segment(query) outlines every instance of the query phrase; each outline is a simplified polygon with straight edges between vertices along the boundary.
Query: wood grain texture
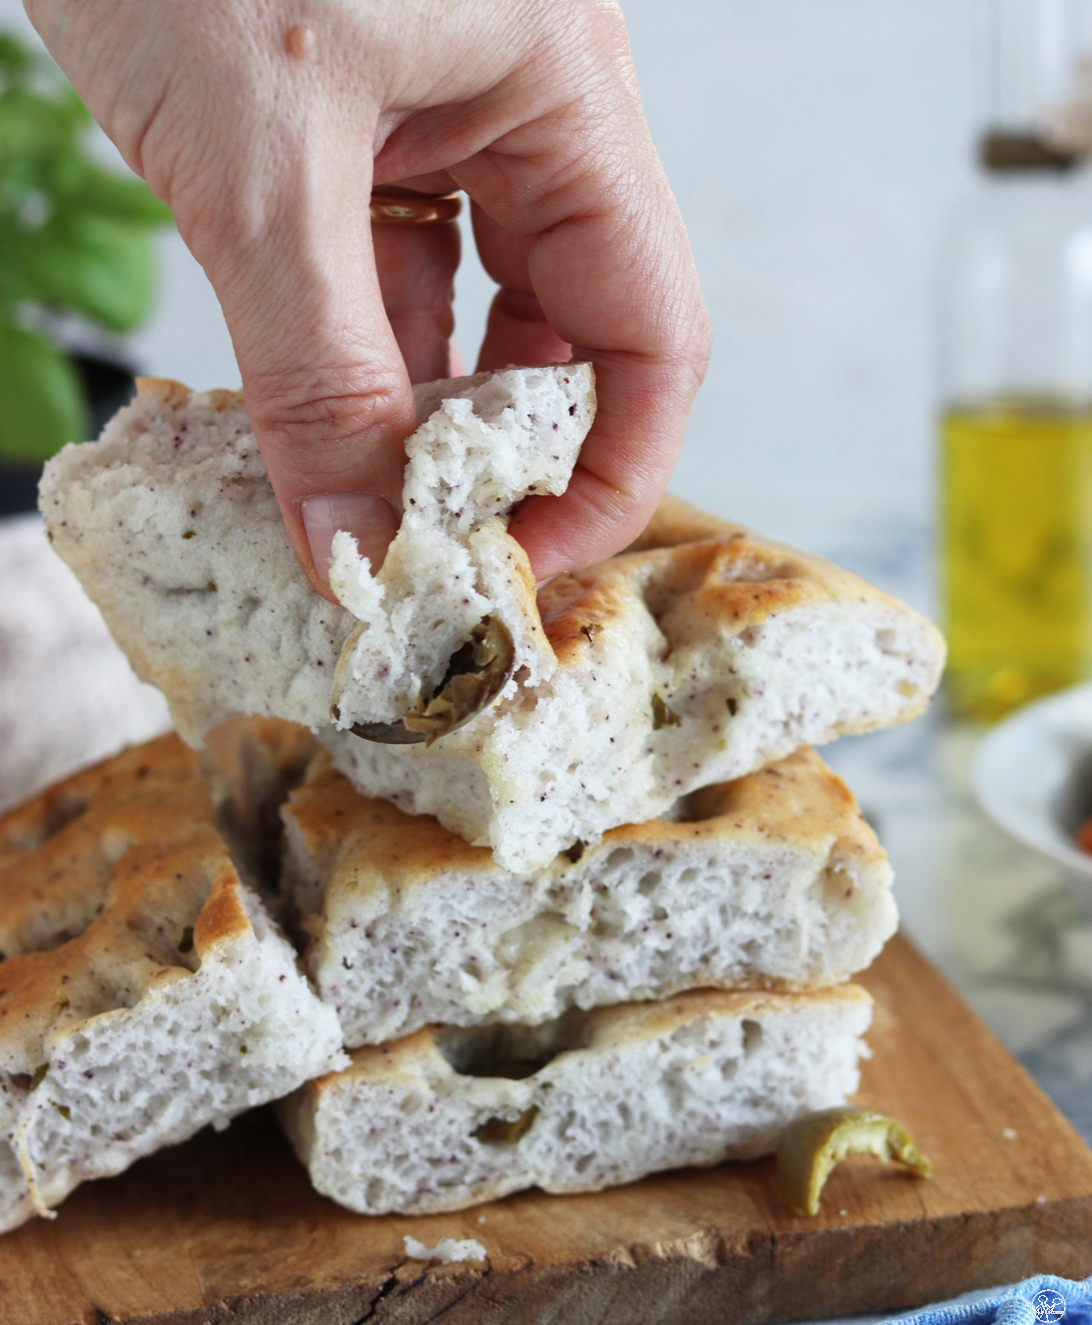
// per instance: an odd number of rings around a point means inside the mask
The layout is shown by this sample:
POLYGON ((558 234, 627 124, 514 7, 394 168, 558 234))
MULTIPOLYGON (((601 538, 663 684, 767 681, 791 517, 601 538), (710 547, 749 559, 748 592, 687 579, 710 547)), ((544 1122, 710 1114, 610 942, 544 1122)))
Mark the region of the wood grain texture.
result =
POLYGON ((357 1322, 543 1325, 768 1322, 903 1307, 1043 1271, 1079 1278, 1092 1273, 1092 1153, 991 1035, 904 940, 896 939, 864 980, 877 998, 872 1060, 865 1067, 860 1099, 902 1118, 936 1167, 930 1183, 864 1159, 846 1162, 832 1175, 817 1219, 797 1218, 778 1200, 770 1161, 661 1175, 609 1193, 561 1198, 531 1192, 459 1214, 416 1218, 354 1216, 317 1195, 265 1112, 144 1161, 116 1179, 86 1185, 67 1200, 54 1223, 34 1222, 0 1239, 0 1318, 23 1325, 198 1325, 353 1325, 357 1322), (427 1265, 404 1256, 406 1233, 432 1245, 442 1236, 477 1238, 488 1250, 488 1264, 427 1265))

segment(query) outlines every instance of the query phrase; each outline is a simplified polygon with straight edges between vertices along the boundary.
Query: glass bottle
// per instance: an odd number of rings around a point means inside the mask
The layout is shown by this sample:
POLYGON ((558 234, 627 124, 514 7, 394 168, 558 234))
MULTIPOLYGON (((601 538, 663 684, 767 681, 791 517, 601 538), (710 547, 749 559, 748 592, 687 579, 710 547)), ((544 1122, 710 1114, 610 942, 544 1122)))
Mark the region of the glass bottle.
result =
POLYGON ((946 686, 952 707, 961 715, 988 721, 1035 697, 1092 676, 1092 186, 1079 152, 1050 141, 1039 126, 1071 86, 1083 39, 1084 6, 1072 0, 993 0, 993 112, 979 148, 980 175, 948 233, 942 264, 941 566, 945 624, 950 652, 946 686))

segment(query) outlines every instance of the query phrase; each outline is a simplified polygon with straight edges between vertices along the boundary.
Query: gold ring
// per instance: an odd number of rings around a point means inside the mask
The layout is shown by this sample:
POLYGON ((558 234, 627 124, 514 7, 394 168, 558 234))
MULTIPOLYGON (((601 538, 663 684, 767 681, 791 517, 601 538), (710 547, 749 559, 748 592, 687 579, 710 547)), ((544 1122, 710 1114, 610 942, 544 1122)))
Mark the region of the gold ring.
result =
POLYGON ((461 195, 457 192, 440 195, 415 193, 407 190, 389 189, 377 189, 372 191, 370 205, 372 223, 398 225, 416 225, 439 224, 452 221, 459 215, 461 208, 461 195))

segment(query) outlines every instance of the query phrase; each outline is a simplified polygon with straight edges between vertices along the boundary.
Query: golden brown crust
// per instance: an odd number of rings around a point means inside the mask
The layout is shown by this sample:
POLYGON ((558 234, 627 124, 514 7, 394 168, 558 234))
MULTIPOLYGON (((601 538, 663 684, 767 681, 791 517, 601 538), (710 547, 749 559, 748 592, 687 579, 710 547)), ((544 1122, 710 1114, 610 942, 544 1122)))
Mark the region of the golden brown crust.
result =
POLYGON ((155 767, 157 775, 171 781, 187 776, 193 754, 184 748, 178 751, 174 741, 163 747, 160 741, 154 741, 80 770, 53 784, 28 801, 5 812, 0 818, 0 867, 17 854, 34 849, 83 811, 93 798, 105 803, 129 795, 132 781, 145 779, 150 771, 149 752, 158 751, 155 767))
POLYGON ((229 862, 220 862, 207 898, 193 926, 193 946, 199 957, 223 938, 233 935, 242 935, 249 927, 249 920, 243 905, 234 868, 229 862))
MULTIPOLYGON (((860 578, 823 560, 765 539, 740 526, 721 520, 669 495, 664 498, 643 534, 622 554, 585 571, 557 576, 539 592, 539 607, 547 635, 561 663, 572 660, 576 650, 588 647, 596 633, 623 619, 636 596, 641 599, 667 639, 669 649, 726 632, 737 636, 788 610, 811 603, 879 603, 911 620, 910 610, 860 578)), ((931 637, 938 670, 944 649, 938 632, 931 637)))
POLYGON ((412 880, 429 878, 443 869, 462 867, 497 870, 490 849, 471 845, 429 816, 411 816, 386 800, 357 794, 348 779, 334 769, 324 752, 317 756, 305 782, 289 796, 292 818, 313 857, 337 862, 337 867, 370 879, 393 878, 412 887, 412 880))
POLYGON ((148 377, 136 377, 136 390, 138 397, 149 398, 166 406, 181 407, 187 406, 194 395, 203 394, 211 403, 214 409, 221 410, 245 406, 242 390, 214 389, 204 393, 193 392, 189 387, 172 379, 167 379, 148 377))
POLYGON ((205 393, 216 411, 222 411, 227 409, 244 407, 245 403, 242 391, 216 388, 205 393))
MULTIPOLYGON (((598 853, 609 853, 623 844, 651 850, 671 843, 732 841, 736 843, 781 841, 803 848, 820 845, 846 858, 854 856, 862 867, 884 860, 883 852, 846 785, 807 747, 757 773, 690 794, 680 805, 682 818, 616 827, 576 859, 583 867, 598 853)), ((306 781, 289 798, 290 815, 308 852, 330 878, 329 889, 391 887, 399 890, 427 886, 438 873, 464 869, 478 877, 502 872, 488 848, 472 846, 428 816, 410 816, 388 801, 360 795, 322 753, 315 759, 306 781)), ((564 871, 575 864, 563 855, 556 863, 564 871)))
POLYGON ((862 828, 872 838, 849 787, 825 765, 814 749, 807 747, 751 775, 695 791, 685 798, 680 808, 685 824, 664 825, 676 829, 688 828, 693 835, 730 836, 759 832, 765 837, 798 841, 850 835, 862 828))
POLYGON ((235 867, 217 827, 214 808, 194 754, 172 733, 84 770, 0 819, 0 966, 0 1064, 14 1072, 32 1072, 44 1056, 43 1042, 55 1028, 71 1032, 77 1022, 113 1008, 131 1006, 151 985, 189 975, 215 945, 243 936, 250 928, 235 867))
POLYGON ((138 397, 147 397, 166 403, 182 404, 188 401, 192 394, 191 389, 176 380, 151 377, 139 377, 135 378, 136 393, 138 397))

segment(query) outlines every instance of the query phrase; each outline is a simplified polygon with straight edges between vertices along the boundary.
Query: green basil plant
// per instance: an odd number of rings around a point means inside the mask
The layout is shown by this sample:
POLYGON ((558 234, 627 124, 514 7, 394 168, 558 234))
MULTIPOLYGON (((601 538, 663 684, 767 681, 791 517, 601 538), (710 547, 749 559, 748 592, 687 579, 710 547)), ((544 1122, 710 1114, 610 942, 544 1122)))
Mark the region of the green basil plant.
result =
POLYGON ((80 378, 68 356, 40 332, 43 311, 73 313, 111 332, 128 332, 149 313, 153 291, 152 229, 170 221, 170 213, 138 178, 106 170, 91 157, 85 140, 92 121, 88 111, 52 63, 9 33, 0 32, 0 463, 32 465, 41 462, 67 442, 87 436, 88 408, 80 378))

